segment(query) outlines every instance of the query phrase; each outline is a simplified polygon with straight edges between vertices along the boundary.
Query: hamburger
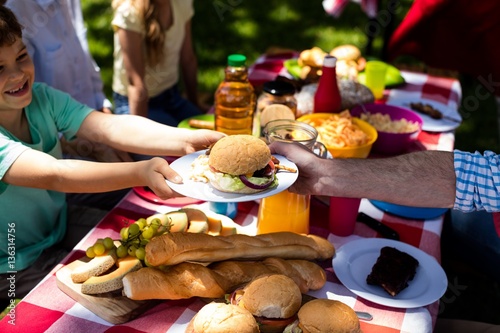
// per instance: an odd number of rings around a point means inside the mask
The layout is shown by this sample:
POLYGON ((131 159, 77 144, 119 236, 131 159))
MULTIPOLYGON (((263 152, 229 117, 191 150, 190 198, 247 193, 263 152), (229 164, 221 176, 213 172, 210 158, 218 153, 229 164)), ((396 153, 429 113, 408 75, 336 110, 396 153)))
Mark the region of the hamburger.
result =
POLYGON ((258 324, 261 332, 267 333, 282 332, 288 325, 296 320, 296 314, 302 303, 302 295, 298 286, 291 278, 281 274, 273 274, 259 277, 253 280, 244 287, 233 292, 230 299, 231 303, 247 310, 254 316, 258 324))
POLYGON ((345 304, 339 301, 327 299, 315 299, 304 304, 297 313, 297 320, 285 328, 284 333, 315 333, 324 332, 347 333, 361 333, 360 324, 359 320, 354 310, 345 304))
POLYGON ((232 333, 236 332, 243 333, 259 333, 259 328, 257 322, 250 312, 238 306, 229 304, 212 302, 204 306, 192 319, 189 323, 185 331, 187 333, 232 333))
POLYGON ((276 169, 269 148, 265 142, 258 138, 251 135, 231 135, 223 138, 216 142, 205 154, 198 157, 192 166, 192 173, 191 178, 195 180, 208 181, 215 189, 224 192, 248 194, 260 192, 278 186, 278 181, 275 175, 276 169))

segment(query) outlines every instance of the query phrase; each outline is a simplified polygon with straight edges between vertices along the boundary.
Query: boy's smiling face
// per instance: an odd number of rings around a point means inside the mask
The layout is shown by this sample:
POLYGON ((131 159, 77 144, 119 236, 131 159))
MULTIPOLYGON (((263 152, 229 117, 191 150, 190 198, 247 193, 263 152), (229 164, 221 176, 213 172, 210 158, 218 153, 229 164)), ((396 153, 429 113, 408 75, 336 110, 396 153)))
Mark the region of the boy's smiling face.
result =
POLYGON ((15 42, 11 45, 0 46, 0 112, 5 111, 21 110, 25 107, 30 104, 32 97, 32 88, 35 72, 33 63, 22 40, 18 37, 15 42))

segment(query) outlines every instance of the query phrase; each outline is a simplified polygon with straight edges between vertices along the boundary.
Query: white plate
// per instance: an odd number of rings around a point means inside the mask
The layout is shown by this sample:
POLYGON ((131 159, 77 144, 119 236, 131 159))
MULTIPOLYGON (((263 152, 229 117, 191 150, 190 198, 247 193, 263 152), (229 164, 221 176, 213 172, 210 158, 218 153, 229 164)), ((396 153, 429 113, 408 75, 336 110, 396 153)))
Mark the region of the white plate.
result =
POLYGON ((414 111, 422 118, 423 122, 422 128, 424 131, 437 132, 443 132, 453 130, 460 126, 462 119, 459 113, 457 108, 452 106, 437 102, 432 100, 424 99, 414 99, 407 97, 409 98, 392 98, 387 101, 387 104, 403 107, 412 110, 409 103, 418 103, 429 104, 434 108, 438 110, 445 116, 458 120, 457 122, 451 120, 445 119, 434 119, 429 116, 419 112, 414 111))
POLYGON ((205 149, 179 158, 169 165, 182 177, 184 182, 181 184, 176 184, 166 180, 167 184, 176 192, 185 196, 205 201, 220 202, 237 202, 252 201, 273 195, 285 190, 293 184, 298 178, 298 169, 296 165, 281 155, 274 155, 280 162, 280 164, 297 170, 295 173, 282 171, 277 172, 278 183, 277 187, 253 194, 243 194, 220 192, 207 183, 192 181, 189 177, 192 162, 201 154, 205 154, 205 149))
POLYGON ((399 308, 415 308, 430 304, 441 298, 447 288, 448 283, 446 274, 438 262, 431 256, 417 248, 405 243, 388 239, 374 238, 365 238, 349 242, 338 249, 332 262, 335 273, 344 286, 360 297, 378 304, 399 308), (367 285, 366 279, 380 254, 380 249, 386 246, 390 246, 407 253, 420 262, 413 280, 408 282, 409 286, 394 297, 391 296, 379 286, 367 285))

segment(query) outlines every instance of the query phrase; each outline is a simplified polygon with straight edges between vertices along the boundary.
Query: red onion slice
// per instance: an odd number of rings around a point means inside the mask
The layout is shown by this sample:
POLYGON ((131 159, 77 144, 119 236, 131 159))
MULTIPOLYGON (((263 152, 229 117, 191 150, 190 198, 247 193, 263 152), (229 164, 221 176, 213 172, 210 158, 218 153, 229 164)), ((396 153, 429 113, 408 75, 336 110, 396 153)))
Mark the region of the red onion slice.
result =
POLYGON ((273 183, 274 179, 274 173, 269 177, 269 181, 263 184, 257 184, 253 183, 244 175, 240 175, 239 177, 242 182, 248 187, 252 188, 253 189, 265 189, 267 188, 273 183))

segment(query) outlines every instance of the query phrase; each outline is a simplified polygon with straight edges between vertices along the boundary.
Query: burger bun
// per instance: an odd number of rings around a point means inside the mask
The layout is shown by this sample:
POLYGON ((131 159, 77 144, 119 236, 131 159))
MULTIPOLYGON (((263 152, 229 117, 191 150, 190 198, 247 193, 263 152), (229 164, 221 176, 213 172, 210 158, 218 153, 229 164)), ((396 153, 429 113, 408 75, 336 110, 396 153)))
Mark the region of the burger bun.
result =
POLYGON ((220 172, 235 175, 243 175, 252 173, 265 167, 271 159, 271 153, 268 146, 263 140, 251 135, 243 135, 232 135, 224 137, 214 144, 210 151, 209 160, 209 166, 220 172))

